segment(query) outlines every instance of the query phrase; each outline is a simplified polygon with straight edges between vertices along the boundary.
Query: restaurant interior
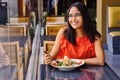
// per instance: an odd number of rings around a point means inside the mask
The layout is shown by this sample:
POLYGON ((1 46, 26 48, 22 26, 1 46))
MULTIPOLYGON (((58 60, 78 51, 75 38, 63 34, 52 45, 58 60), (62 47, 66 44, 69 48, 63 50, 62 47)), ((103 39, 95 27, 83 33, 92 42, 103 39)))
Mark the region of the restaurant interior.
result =
POLYGON ((120 0, 0 0, 0 80, 120 80, 120 0), (101 35, 102 42, 102 46, 104 50, 105 56, 105 65, 103 66, 92 66, 86 65, 83 63, 80 65, 76 67, 68 68, 55 68, 52 66, 44 64, 43 55, 44 57, 44 51, 50 52, 54 44, 56 36, 60 28, 65 27, 67 26, 66 15, 67 17, 66 12, 69 6, 75 2, 83 2, 87 7, 89 11, 89 13, 93 23, 96 27, 96 28, 101 35), (5 62, 1 60, 5 58, 5 62), (75 70, 70 70, 73 69, 75 70))

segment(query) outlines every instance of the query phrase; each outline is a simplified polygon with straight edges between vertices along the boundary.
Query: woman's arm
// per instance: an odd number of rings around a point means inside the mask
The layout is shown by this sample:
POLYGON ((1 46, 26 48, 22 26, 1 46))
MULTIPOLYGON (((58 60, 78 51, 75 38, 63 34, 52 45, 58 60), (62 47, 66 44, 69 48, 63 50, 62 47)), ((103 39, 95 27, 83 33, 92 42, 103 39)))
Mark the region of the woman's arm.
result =
POLYGON ((58 53, 60 49, 60 40, 64 33, 64 30, 67 28, 61 28, 58 33, 56 37, 54 45, 50 53, 51 54, 45 54, 44 56, 44 60, 45 64, 50 64, 52 60, 53 60, 57 57, 56 56, 58 53))
POLYGON ((102 43, 100 38, 96 38, 95 42, 94 43, 95 47, 95 51, 96 57, 95 58, 83 59, 84 60, 86 64, 91 65, 96 65, 103 66, 105 62, 104 51, 102 47, 102 43))
POLYGON ((58 53, 60 49, 60 40, 61 38, 64 34, 64 32, 66 28, 61 28, 58 33, 56 37, 56 39, 53 47, 51 52, 50 53, 50 54, 52 58, 53 61, 56 57, 56 56, 58 53))

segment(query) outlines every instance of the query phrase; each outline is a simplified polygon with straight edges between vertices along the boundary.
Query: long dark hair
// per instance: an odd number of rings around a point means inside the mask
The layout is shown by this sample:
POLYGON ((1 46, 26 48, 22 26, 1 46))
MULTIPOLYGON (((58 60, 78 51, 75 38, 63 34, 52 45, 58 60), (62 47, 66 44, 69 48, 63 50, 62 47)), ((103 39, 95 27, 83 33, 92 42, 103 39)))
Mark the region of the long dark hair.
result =
MULTIPOLYGON (((83 18, 83 29, 84 33, 88 38, 91 42, 91 43, 95 41, 95 37, 98 36, 96 37, 101 37, 100 33, 96 30, 96 28, 93 24, 92 20, 89 14, 89 12, 87 8, 84 4, 85 3, 76 2, 74 3, 69 7, 67 11, 67 15, 68 15, 69 15, 69 12, 72 7, 76 7, 81 13, 83 18)), ((76 45, 76 33, 74 28, 72 28, 72 27, 69 22, 70 21, 67 20, 68 24, 68 28, 67 28, 64 33, 65 37, 69 40, 68 41, 74 45, 76 45)), ((70 17, 67 16, 67 18, 67 19, 70 17)))

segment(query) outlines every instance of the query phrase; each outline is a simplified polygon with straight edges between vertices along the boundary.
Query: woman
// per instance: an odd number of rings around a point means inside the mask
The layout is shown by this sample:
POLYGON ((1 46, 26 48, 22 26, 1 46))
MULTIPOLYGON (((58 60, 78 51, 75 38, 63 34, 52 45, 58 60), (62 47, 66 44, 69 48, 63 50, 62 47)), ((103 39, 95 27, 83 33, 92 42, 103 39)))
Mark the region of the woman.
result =
POLYGON ((94 26, 93 27, 92 21, 89 15, 89 13, 86 6, 82 3, 77 2, 75 3, 74 3, 69 7, 67 12, 68 18, 68 26, 65 28, 61 28, 56 37, 55 43, 52 50, 50 54, 45 54, 44 56, 44 60, 46 64, 50 64, 52 60, 56 59, 60 59, 64 57, 64 56, 68 56, 69 58, 73 58, 77 59, 84 60, 87 65, 98 65, 103 66, 104 64, 104 51, 102 47, 101 39, 100 38, 101 36, 94 26))

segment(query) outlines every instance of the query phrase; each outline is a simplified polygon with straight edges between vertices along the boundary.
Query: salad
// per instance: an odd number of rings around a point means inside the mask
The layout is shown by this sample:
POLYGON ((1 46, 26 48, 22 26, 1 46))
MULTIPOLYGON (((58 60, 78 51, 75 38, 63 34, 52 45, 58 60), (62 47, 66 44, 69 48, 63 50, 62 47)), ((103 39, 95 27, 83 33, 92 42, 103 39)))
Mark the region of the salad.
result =
POLYGON ((71 59, 67 56, 64 56, 64 58, 59 60, 56 60, 52 61, 51 65, 56 66, 72 66, 79 65, 83 62, 81 61, 76 62, 75 60, 71 59))

